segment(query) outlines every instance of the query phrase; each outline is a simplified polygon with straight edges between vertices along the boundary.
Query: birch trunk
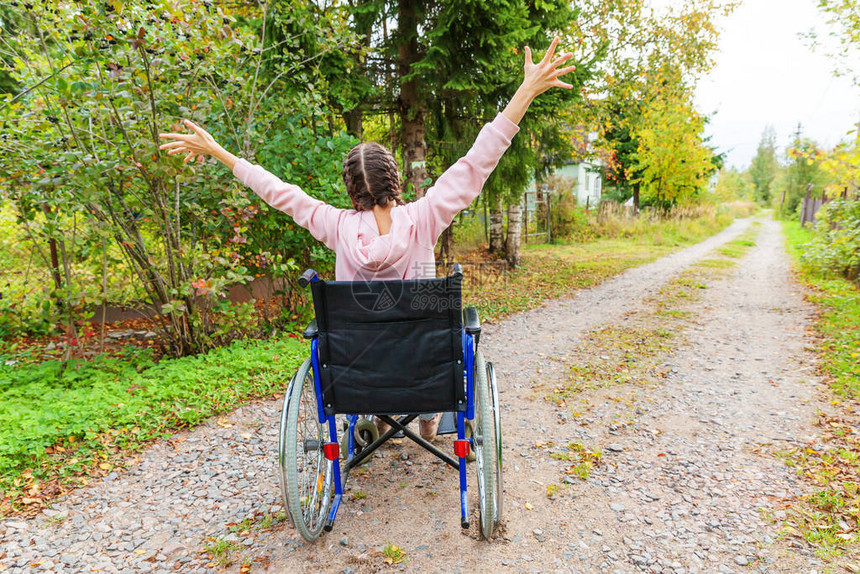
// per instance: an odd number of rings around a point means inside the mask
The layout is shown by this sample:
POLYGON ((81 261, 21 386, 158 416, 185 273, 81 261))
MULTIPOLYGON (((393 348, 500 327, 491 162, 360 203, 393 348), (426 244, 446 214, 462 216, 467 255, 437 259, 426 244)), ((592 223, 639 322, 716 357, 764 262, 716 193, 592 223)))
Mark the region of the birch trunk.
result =
POLYGON ((508 228, 506 242, 506 257, 508 262, 511 267, 517 267, 520 263, 520 246, 522 223, 522 207, 518 202, 508 206, 508 228))
POLYGON ((502 208, 502 202, 499 198, 491 209, 490 214, 489 243, 489 250, 491 254, 497 254, 503 252, 504 248, 504 218, 502 208))

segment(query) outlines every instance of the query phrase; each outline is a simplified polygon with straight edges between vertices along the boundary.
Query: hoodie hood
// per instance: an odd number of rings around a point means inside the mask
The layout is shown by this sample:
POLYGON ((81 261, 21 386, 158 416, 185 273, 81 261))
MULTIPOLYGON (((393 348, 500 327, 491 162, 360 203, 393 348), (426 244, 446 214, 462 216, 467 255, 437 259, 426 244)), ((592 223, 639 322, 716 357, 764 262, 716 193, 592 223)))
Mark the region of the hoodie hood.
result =
POLYGON ((349 258, 356 263, 359 275, 366 280, 399 278, 403 276, 403 266, 409 259, 412 248, 414 224, 404 206, 395 206, 390 212, 392 221, 389 233, 380 236, 376 220, 372 211, 361 211, 354 220, 358 222, 356 227, 349 226, 343 229, 342 241, 348 246, 350 254, 349 258))

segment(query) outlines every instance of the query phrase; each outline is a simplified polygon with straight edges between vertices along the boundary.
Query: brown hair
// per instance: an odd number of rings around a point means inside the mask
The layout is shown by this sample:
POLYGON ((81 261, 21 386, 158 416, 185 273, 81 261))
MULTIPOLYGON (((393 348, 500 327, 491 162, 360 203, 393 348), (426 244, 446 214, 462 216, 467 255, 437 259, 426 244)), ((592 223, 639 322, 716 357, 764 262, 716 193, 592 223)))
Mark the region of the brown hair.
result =
POLYGON ((356 211, 371 210, 375 205, 386 206, 393 200, 399 205, 404 205, 401 195, 401 185, 397 162, 391 153, 384 147, 377 143, 371 142, 360 144, 352 148, 344 160, 343 176, 347 192, 352 200, 356 211))

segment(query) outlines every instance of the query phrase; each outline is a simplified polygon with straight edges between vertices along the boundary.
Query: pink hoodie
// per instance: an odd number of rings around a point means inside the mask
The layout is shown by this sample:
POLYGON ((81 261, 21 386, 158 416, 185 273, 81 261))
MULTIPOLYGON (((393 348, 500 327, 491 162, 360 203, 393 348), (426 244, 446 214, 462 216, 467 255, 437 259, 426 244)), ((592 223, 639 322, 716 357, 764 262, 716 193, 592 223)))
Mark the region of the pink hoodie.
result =
POLYGON ((456 214, 467 207, 479 195, 486 180, 520 128, 501 113, 493 121, 483 127, 469 152, 446 171, 419 200, 390 209, 392 224, 388 234, 380 235, 372 211, 357 211, 353 209, 339 209, 311 197, 297 186, 285 183, 261 167, 239 158, 232 171, 238 179, 251 188, 269 205, 292 216, 297 224, 307 228, 315 238, 336 252, 336 281, 366 280, 391 280, 435 277, 434 247, 441 233, 449 226, 456 214))

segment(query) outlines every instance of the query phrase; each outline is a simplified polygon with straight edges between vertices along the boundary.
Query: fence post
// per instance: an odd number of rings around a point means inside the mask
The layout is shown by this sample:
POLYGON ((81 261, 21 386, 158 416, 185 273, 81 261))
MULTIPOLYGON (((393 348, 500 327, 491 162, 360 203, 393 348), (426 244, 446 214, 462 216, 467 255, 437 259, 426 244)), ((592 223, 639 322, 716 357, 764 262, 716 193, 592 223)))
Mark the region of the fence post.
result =
POLYGON ((810 202, 811 197, 812 185, 810 182, 807 187, 807 191, 803 202, 801 216, 801 227, 805 227, 807 220, 808 207, 810 202))
POLYGON ((547 192, 546 197, 546 208, 547 214, 546 218, 547 224, 547 243, 552 243, 551 222, 551 194, 547 192))
POLYGON ((528 224, 528 196, 529 192, 527 190, 524 196, 524 208, 523 206, 524 214, 524 239, 523 243, 528 243, 528 235, 529 231, 528 224))

